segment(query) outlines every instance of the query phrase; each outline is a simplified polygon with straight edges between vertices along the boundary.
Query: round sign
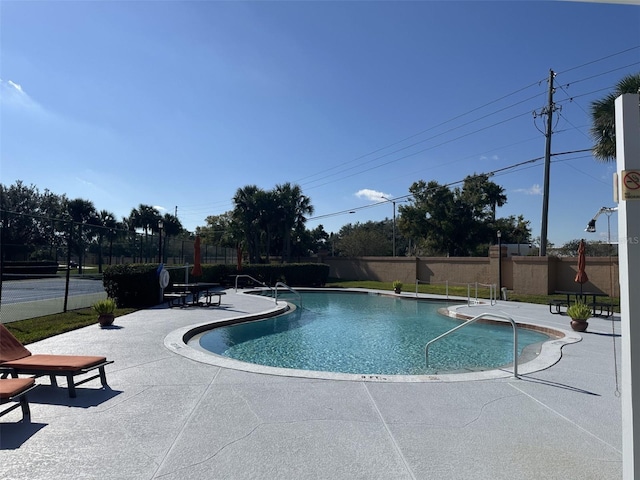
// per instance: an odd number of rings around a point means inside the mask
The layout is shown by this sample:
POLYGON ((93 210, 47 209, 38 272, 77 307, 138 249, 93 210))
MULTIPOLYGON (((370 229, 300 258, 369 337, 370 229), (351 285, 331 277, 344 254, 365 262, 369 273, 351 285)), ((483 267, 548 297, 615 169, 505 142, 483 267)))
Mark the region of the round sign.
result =
POLYGON ((170 280, 170 276, 168 271, 167 270, 163 268, 160 273, 159 277, 159 281, 160 287, 164 289, 168 286, 170 280))

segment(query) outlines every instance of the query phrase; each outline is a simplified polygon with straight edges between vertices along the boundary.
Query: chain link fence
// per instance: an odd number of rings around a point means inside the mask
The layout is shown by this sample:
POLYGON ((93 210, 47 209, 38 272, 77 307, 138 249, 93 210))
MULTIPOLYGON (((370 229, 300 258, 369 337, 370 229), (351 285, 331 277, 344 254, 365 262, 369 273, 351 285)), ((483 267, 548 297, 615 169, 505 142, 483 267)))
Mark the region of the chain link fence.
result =
MULTIPOLYGON (((132 263, 161 263, 176 267, 194 263, 194 237, 190 234, 167 236, 161 230, 147 233, 47 218, 4 211, 0 211, 2 218, 0 225, 0 323, 4 323, 89 307, 98 300, 106 297, 102 281, 102 273, 108 265, 132 263)), ((236 264, 236 254, 234 249, 201 243, 201 264, 236 264)))

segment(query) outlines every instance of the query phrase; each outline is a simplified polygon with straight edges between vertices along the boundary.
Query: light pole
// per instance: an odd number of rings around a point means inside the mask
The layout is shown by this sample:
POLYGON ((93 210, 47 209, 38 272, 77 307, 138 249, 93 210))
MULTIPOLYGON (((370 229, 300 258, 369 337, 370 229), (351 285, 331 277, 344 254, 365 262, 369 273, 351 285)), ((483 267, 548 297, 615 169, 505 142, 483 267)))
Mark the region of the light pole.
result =
POLYGON ((392 248, 393 252, 392 256, 395 257, 396 255, 396 236, 395 232, 396 214, 396 204, 395 200, 392 200, 384 196, 380 197, 390 202, 392 202, 393 206, 393 213, 392 234, 392 248))
MULTIPOLYGON (((612 262, 611 244, 610 223, 610 218, 613 212, 617 211, 619 207, 601 207, 594 217, 589 221, 585 231, 591 233, 596 233, 596 221, 601 214, 607 214, 607 240, 609 260, 610 272, 610 281, 611 283, 610 288, 611 290, 610 295, 613 303, 613 296, 615 295, 614 286, 614 280, 612 262)), ((610 311, 613 315, 613 306, 610 311)))
POLYGON ((498 247, 498 290, 501 291, 502 285, 502 267, 501 269, 502 262, 501 241, 501 231, 499 230, 497 231, 498 247))
POLYGON ((159 219, 158 224, 159 238, 158 263, 162 263, 162 239, 163 221, 159 219))

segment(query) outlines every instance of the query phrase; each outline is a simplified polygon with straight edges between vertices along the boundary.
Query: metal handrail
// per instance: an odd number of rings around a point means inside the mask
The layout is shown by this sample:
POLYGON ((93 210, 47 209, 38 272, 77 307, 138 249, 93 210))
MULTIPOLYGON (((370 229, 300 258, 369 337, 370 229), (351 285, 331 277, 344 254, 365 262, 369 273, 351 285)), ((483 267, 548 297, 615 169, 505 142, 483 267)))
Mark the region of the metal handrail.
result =
POLYGON ((491 313, 483 313, 461 324, 433 339, 425 344, 425 354, 426 366, 429 367, 429 359, 428 354, 429 346, 435 342, 462 328, 471 324, 480 319, 489 317, 498 318, 509 321, 512 326, 514 334, 513 337, 513 374, 514 378, 518 378, 518 365, 517 361, 518 355, 518 345, 517 324, 512 318, 506 315, 502 315, 491 313))
POLYGON ((261 285, 264 287, 269 288, 273 292, 273 288, 249 275, 243 274, 241 275, 236 275, 235 284, 235 291, 237 294, 238 284, 238 279, 242 277, 244 278, 248 278, 261 285))
POLYGON ((296 295, 297 295, 298 298, 300 303, 300 308, 302 308, 302 298, 299 292, 298 292, 284 283, 282 282, 277 282, 275 286, 275 301, 277 305, 278 288, 279 286, 285 288, 296 295))

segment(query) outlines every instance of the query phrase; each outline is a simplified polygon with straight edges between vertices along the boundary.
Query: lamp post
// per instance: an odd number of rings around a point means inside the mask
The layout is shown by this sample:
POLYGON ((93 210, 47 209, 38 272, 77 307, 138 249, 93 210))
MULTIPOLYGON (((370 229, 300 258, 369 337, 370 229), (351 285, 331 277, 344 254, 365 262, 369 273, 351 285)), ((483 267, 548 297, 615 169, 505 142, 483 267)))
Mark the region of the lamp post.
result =
POLYGON ((502 286, 502 261, 501 240, 501 231, 499 230, 497 231, 498 247, 498 290, 502 291, 501 290, 502 286))
MULTIPOLYGON (((615 295, 614 286, 614 280, 612 262, 611 244, 610 223, 610 218, 613 212, 617 211, 619 207, 601 207, 594 217, 589 221, 584 231, 591 233, 596 233, 596 221, 601 214, 607 214, 607 247, 609 258, 611 289, 610 295, 613 303, 613 296, 615 295)), ((611 312, 613 312, 613 308, 611 308, 611 312)))
POLYGON ((396 236, 395 232, 396 214, 396 204, 395 200, 392 200, 384 196, 380 197, 390 202, 392 202, 393 206, 393 213, 392 234, 392 252, 393 250, 392 256, 395 257, 396 255, 396 236))
POLYGON ((163 221, 159 219, 158 223, 159 241, 158 246, 159 244, 158 251, 158 263, 162 263, 162 239, 163 221))

